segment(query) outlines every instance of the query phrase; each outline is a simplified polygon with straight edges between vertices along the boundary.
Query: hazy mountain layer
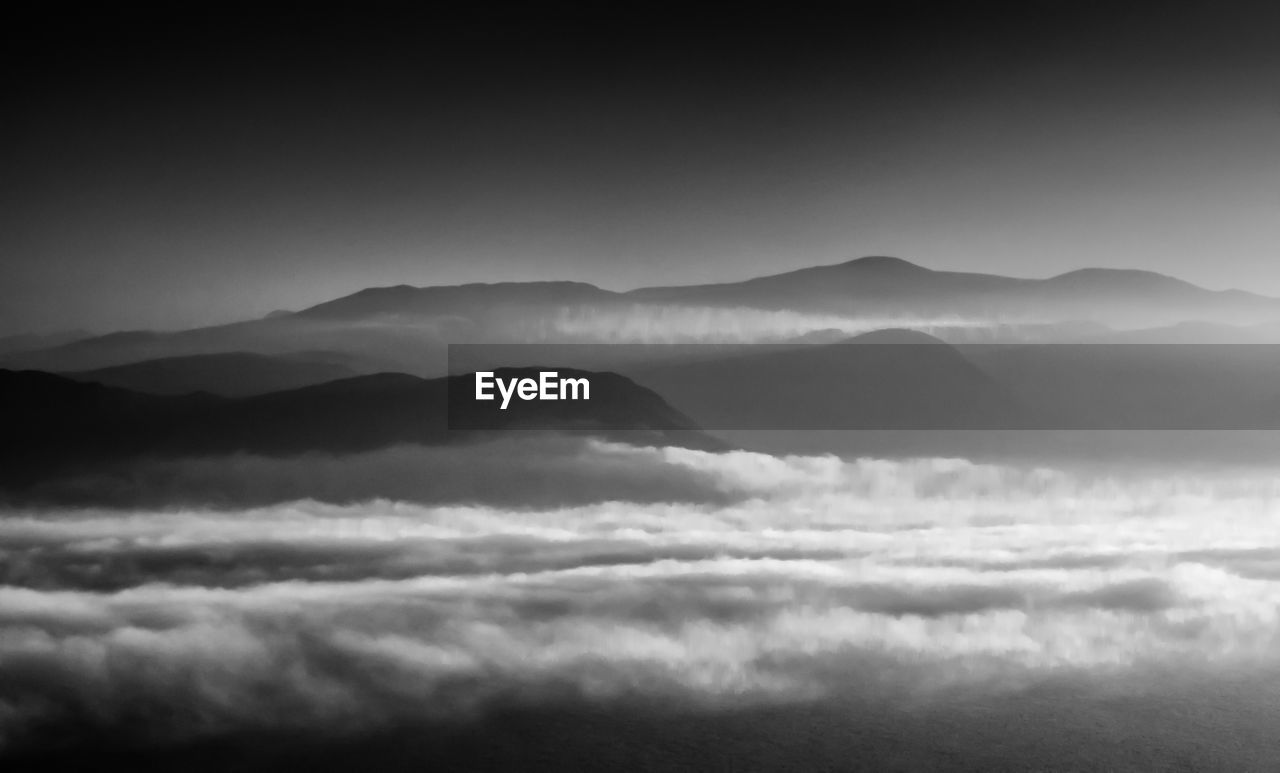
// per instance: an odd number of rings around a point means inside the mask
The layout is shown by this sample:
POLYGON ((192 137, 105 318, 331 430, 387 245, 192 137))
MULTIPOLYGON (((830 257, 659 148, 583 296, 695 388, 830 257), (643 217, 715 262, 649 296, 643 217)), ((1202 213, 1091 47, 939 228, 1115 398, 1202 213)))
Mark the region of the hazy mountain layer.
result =
POLYGON ((869 316, 888 314, 937 316, 962 315, 998 320, 1054 321, 1059 320, 1088 320, 1124 326, 1167 324, 1192 319, 1242 323, 1275 320, 1280 314, 1280 301, 1238 291, 1214 292, 1155 272, 1107 269, 1084 269, 1046 279, 1024 279, 985 274, 931 270, 897 258, 868 256, 837 265, 821 266, 738 282, 693 286, 644 288, 627 294, 632 298, 673 303, 822 311, 869 316))
POLYGON ((89 371, 68 372, 60 374, 78 381, 91 382, 157 395, 177 395, 203 391, 230 397, 239 397, 297 388, 359 375, 354 369, 342 363, 326 359, 324 353, 271 356, 239 352, 156 359, 89 371))
MULTIPOLYGON (((263 319, 169 333, 138 331, 117 333, 1 356, 5 367, 57 371, 93 370, 156 359, 234 352, 280 355, 304 350, 338 352, 353 359, 345 363, 359 372, 399 371, 427 377, 444 375, 446 344, 494 342, 737 343, 832 340, 887 327, 922 329, 950 341, 1079 341, 1104 336, 1108 328, 1167 327, 1190 321, 1214 325, 1223 338, 1234 336, 1232 325, 1266 325, 1280 320, 1280 301, 1238 291, 1211 291, 1153 272, 1087 269, 1045 279, 1024 279, 973 273, 935 271, 895 258, 872 257, 738 282, 680 287, 654 287, 619 293, 576 282, 521 282, 430 287, 399 286, 368 289, 292 313, 274 313, 263 319)), ((1196 329, 1175 329, 1166 338, 1200 340, 1196 329)), ((1239 331, 1241 341, 1257 340, 1252 329, 1239 331)))

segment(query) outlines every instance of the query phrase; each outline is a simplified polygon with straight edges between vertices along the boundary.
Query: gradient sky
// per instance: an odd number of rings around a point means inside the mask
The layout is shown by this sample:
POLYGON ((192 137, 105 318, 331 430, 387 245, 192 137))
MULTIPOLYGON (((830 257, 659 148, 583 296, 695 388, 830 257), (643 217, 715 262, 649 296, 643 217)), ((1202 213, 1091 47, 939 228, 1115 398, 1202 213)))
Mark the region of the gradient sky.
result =
POLYGON ((1135 267, 1167 272, 1212 288, 1238 287, 1280 296, 1280 14, 1263 3, 855 2, 836 15, 753 6, 719 14, 675 4, 623 3, 586 15, 565 4, 461 17, 406 13, 362 2, 360 16, 321 16, 307 5, 186 4, 165 13, 130 8, 10 17, 4 36, 5 119, 0 125, 0 334, 82 327, 100 330, 196 326, 297 308, 373 285, 574 278, 613 289, 735 279, 871 254, 891 254, 937 268, 1042 277, 1085 266, 1135 267))

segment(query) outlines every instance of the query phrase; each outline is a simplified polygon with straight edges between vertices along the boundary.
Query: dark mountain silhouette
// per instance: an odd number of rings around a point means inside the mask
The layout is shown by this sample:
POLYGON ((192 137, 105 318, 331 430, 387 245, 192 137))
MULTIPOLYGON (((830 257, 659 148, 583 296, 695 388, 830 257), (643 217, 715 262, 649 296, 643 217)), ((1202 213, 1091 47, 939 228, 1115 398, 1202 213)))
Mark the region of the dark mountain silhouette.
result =
POLYGON ((241 352, 155 359, 97 370, 64 373, 60 375, 79 381, 97 383, 149 394, 174 395, 203 392, 232 397, 240 397, 298 388, 359 375, 353 368, 333 359, 342 360, 341 354, 328 357, 323 353, 272 356, 241 352))
POLYGON ((886 328, 865 333, 848 338, 840 343, 849 344, 876 345, 929 345, 938 346, 948 350, 952 348, 939 338, 917 330, 900 328, 886 328))
MULTIPOLYGON (((0 481, 18 486, 57 472, 146 456, 168 458, 246 453, 289 455, 312 451, 335 453, 363 451, 400 444, 443 444, 476 440, 488 434, 520 429, 581 432, 624 441, 715 449, 724 447, 654 393, 617 374, 560 369, 563 376, 591 378, 591 401, 513 403, 509 411, 468 400, 449 401, 449 394, 466 395, 475 389, 471 375, 427 380, 404 374, 382 373, 245 398, 227 398, 203 393, 180 396, 150 395, 35 371, 0 371, 0 388, 6 437, 0 449, 0 481)), ((537 377, 532 369, 499 370, 501 378, 537 377)))
POLYGON ((722 358, 626 371, 629 375, 683 406, 701 426, 720 429, 806 429, 1014 427, 1023 422, 1023 409, 1013 394, 939 339, 912 330, 883 330, 852 338, 840 343, 746 352, 722 358))

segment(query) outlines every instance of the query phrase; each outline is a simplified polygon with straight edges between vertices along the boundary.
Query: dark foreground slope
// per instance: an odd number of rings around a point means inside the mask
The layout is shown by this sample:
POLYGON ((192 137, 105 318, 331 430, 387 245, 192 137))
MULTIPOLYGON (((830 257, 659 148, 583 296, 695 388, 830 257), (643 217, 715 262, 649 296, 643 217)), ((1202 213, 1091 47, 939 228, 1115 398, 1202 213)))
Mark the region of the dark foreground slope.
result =
MULTIPOLYGON (((565 377, 589 377, 599 398, 576 403, 526 403, 505 412, 469 401, 448 401, 451 388, 463 394, 474 388, 470 375, 428 380, 402 374, 387 373, 351 378, 308 387, 245 398, 227 398, 206 394, 157 396, 73 380, 37 371, 0 371, 0 393, 5 431, 0 451, 0 484, 18 487, 69 469, 88 468, 135 458, 176 458, 233 454, 292 455, 306 452, 351 453, 404 444, 436 445, 470 441, 486 435, 517 430, 569 430, 615 439, 713 449, 721 446, 656 394, 616 374, 563 370, 565 377), (467 431, 450 430, 450 426, 480 428, 467 431)), ((514 378, 537 375, 533 369, 500 370, 499 377, 514 378)))

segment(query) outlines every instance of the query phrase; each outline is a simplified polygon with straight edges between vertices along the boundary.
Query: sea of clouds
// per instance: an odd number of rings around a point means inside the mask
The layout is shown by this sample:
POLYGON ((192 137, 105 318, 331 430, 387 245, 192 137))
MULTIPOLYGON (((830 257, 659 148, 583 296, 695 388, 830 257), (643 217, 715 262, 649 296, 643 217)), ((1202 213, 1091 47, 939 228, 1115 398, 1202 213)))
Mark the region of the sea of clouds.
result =
POLYGON ((60 728, 82 728, 148 742, 277 729, 352 731, 568 699, 602 705, 637 700, 708 711, 845 699, 901 708, 1017 696, 1049 683, 1105 694, 1174 689, 1182 680, 1251 683, 1276 720, 1280 691, 1272 676, 1280 659, 1280 481, 1261 474, 1089 474, 935 459, 896 461, 643 448, 583 440, 557 440, 533 454, 517 442, 455 450, 399 449, 347 458, 205 460, 140 471, 131 484, 151 492, 148 507, 11 508, 0 516, 0 744, 17 749, 60 728), (160 505, 177 490, 209 496, 232 485, 272 495, 224 498, 219 505, 160 505), (405 499, 364 496, 405 478, 405 499), (300 497, 325 479, 331 489, 328 503, 300 497))

